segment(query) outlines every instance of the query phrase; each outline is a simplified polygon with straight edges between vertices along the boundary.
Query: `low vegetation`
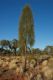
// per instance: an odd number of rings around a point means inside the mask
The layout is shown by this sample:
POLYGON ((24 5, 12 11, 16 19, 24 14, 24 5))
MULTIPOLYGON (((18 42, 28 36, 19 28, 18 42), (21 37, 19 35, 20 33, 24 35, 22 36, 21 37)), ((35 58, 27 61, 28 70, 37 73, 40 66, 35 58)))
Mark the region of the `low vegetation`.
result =
POLYGON ((27 56, 26 65, 26 71, 24 71, 25 63, 25 56, 7 56, 3 57, 5 56, 0 56, 0 80, 53 80, 53 57, 50 55, 43 55, 45 56, 42 55, 38 56, 40 55, 31 56, 33 55, 29 55, 27 56), (37 58, 38 57, 40 58, 37 58))

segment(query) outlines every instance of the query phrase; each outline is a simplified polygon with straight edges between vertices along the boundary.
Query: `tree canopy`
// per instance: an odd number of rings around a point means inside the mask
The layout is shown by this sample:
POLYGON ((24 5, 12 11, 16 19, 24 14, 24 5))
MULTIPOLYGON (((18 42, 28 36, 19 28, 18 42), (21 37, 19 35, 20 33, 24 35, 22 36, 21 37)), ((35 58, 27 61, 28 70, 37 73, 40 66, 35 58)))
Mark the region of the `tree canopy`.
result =
POLYGON ((29 44, 30 47, 33 46, 35 40, 34 39, 34 22, 32 13, 31 9, 27 4, 23 9, 20 19, 19 28, 19 37, 20 45, 23 49, 24 47, 24 51, 26 49, 29 44))

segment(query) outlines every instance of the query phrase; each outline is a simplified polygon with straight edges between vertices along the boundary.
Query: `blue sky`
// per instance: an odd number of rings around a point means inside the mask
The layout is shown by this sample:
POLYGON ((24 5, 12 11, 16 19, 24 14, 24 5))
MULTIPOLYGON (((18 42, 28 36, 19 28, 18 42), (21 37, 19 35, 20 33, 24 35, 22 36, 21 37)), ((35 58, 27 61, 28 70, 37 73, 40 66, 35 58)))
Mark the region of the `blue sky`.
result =
POLYGON ((53 0, 0 0, 0 40, 4 39, 8 39, 11 40, 15 38, 19 39, 18 38, 18 34, 19 20, 23 7, 27 4, 30 6, 33 14, 34 20, 34 24, 35 38, 35 42, 33 47, 42 49, 46 47, 45 46, 49 45, 53 45, 53 0))

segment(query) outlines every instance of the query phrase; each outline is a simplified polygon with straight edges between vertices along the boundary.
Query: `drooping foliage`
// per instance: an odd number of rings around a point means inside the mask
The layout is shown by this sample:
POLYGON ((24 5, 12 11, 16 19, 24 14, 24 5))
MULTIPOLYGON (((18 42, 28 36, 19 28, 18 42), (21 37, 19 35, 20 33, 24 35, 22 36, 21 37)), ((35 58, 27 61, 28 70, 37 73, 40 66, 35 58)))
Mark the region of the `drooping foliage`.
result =
POLYGON ((29 44, 29 46, 33 46, 34 42, 34 22, 32 13, 31 9, 28 5, 24 7, 20 18, 19 29, 19 37, 20 45, 25 51, 25 49, 29 44))

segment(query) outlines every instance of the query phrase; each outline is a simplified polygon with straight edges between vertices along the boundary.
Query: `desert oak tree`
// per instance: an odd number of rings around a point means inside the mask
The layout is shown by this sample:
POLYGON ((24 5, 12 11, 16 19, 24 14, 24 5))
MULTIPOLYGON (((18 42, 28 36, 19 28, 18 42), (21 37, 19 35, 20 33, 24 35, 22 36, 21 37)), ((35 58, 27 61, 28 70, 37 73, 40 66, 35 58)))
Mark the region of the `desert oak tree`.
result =
POLYGON ((30 47, 33 46, 35 40, 34 39, 34 22, 32 13, 31 9, 27 4, 23 9, 20 19, 19 26, 19 39, 20 45, 22 49, 23 51, 24 49, 25 54, 27 49, 28 44, 30 47))

